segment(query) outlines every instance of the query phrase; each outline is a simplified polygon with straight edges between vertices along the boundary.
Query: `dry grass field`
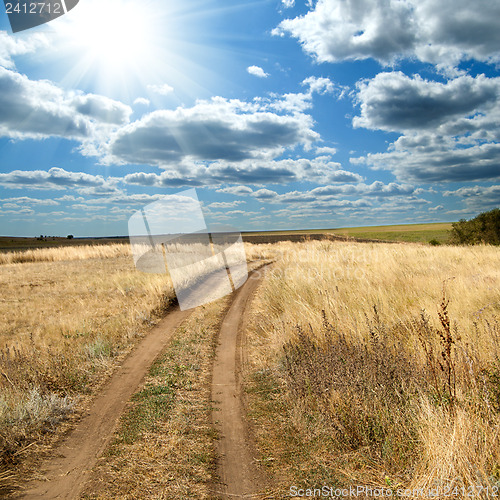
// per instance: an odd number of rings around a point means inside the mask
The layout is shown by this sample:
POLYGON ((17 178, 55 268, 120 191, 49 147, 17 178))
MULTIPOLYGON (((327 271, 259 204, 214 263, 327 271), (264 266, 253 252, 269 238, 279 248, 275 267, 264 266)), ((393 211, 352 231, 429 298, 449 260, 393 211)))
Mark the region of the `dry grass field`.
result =
POLYGON ((280 245, 281 256, 261 288, 255 304, 253 325, 249 332, 249 359, 246 376, 249 409, 257 431, 258 445, 279 497, 293 485, 304 487, 368 485, 372 487, 424 489, 439 487, 442 495, 450 486, 458 498, 474 492, 476 498, 488 498, 500 479, 500 250, 494 246, 436 247, 408 244, 393 245, 311 241, 280 245))
MULTIPOLYGON (((477 498, 486 498, 500 480, 500 249, 489 246, 460 247, 323 241, 262 245, 245 244, 249 261, 276 259, 271 272, 266 276, 252 305, 244 375, 248 415, 252 421, 261 463, 270 474, 275 498, 286 498, 291 485, 306 487, 366 485, 389 488, 458 488, 458 498, 473 490, 477 498)), ((12 484, 25 470, 26 458, 41 452, 102 384, 117 363, 158 320, 175 297, 169 276, 145 274, 135 270, 128 244, 84 246, 1 254, 0 268, 0 482, 12 484)), ((113 443, 90 476, 84 498, 146 498, 160 483, 168 498, 210 498, 215 459, 208 386, 218 324, 227 303, 223 300, 199 309, 179 331, 167 351, 153 365, 143 388, 135 395, 116 432, 113 443)))
MULTIPOLYGON (((113 244, 38 249, 0 254, 0 482, 14 479, 26 455, 50 442, 55 436, 60 424, 73 414, 107 377, 115 365, 164 313, 175 297, 169 275, 148 274, 137 271, 134 266, 129 245, 113 244)), ((270 246, 247 246, 248 259, 256 259, 270 255, 270 246)))
POLYGON ((107 247, 70 247, 28 251, 21 260, 18 254, 3 254, 4 262, 0 267, 0 457, 4 468, 13 468, 22 457, 24 448, 34 443, 42 443, 50 438, 60 421, 66 418, 81 396, 90 393, 95 385, 99 384, 115 359, 126 351, 150 326, 174 297, 169 277, 165 275, 148 275, 135 271, 127 245, 114 245, 107 247))

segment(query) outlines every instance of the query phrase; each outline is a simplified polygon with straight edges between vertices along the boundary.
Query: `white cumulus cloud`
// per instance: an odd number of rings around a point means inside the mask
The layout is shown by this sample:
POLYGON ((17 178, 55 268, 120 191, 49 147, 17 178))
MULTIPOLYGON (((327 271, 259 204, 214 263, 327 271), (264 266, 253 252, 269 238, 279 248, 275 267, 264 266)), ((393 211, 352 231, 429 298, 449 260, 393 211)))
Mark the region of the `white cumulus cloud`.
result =
POLYGON ((253 65, 254 66, 250 66, 247 68, 247 72, 252 75, 261 78, 266 78, 270 75, 264 71, 261 67, 253 65))
POLYGON ((273 33, 282 35, 287 34, 298 39, 304 50, 319 62, 332 62, 373 58, 384 64, 389 64, 398 59, 415 57, 424 62, 428 62, 441 66, 453 66, 462 60, 472 58, 488 62, 500 60, 500 31, 497 26, 500 15, 500 3, 494 0, 439 0, 354 0, 318 0, 306 15, 283 20, 273 33))
POLYGON ((161 85, 155 84, 151 84, 146 87, 151 91, 160 95, 167 95, 173 92, 174 88, 171 86, 167 84, 159 84, 161 85))

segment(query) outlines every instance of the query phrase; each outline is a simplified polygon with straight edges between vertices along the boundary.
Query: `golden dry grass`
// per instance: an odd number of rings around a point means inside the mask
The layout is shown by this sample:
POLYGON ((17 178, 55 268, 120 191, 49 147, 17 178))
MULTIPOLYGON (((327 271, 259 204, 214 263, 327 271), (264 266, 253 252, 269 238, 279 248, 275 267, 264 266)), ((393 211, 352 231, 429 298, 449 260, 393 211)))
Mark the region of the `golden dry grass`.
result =
MULTIPOLYGON (((267 278, 256 301, 254 326, 249 331, 251 351, 247 377, 251 414, 257 423, 259 446, 281 492, 292 484, 311 486, 327 484, 422 487, 453 484, 466 487, 494 486, 500 478, 500 375, 500 249, 493 247, 430 247, 408 244, 393 245, 311 241, 301 244, 280 244, 281 257, 267 278), (448 360, 445 355, 447 331, 451 340, 448 360), (443 303, 443 288, 450 304, 443 303), (446 328, 447 314, 452 323, 446 328), (451 382, 446 378, 450 366, 451 382)), ((485 490, 476 497, 485 497, 485 490)))
POLYGON ((63 246, 52 248, 42 248, 19 251, 0 253, 0 265, 19 263, 36 262, 52 262, 82 260, 100 258, 112 258, 130 255, 130 246, 126 244, 112 244, 110 245, 87 245, 75 247, 76 246, 63 246))
MULTIPOLYGON (((20 457, 16 453, 35 440, 44 441, 57 427, 60 420, 65 418, 80 395, 89 393, 111 367, 115 359, 122 354, 149 329, 157 316, 174 296, 169 277, 165 275, 148 275, 135 271, 131 256, 115 254, 112 248, 107 258, 82 258, 81 248, 60 249, 65 255, 71 249, 70 260, 40 261, 28 263, 3 265, 0 269, 0 388, 0 423, 1 455, 4 466, 15 467, 20 457)), ((50 255, 54 250, 44 250, 50 255)))

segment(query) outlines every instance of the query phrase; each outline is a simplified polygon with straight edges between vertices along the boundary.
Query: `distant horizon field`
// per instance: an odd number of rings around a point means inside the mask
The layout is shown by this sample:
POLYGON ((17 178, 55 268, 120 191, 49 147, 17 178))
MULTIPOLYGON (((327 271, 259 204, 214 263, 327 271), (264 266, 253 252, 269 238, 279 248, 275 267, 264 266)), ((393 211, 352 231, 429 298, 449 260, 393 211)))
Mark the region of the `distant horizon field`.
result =
POLYGON ((243 235, 260 236, 273 236, 309 234, 331 234, 350 237, 357 239, 416 242, 428 242, 433 239, 441 243, 445 243, 448 239, 453 222, 445 223, 403 224, 394 225, 364 226, 347 228, 317 229, 269 231, 243 232, 243 235))
MULTIPOLYGON (((245 240, 253 242, 251 238, 256 237, 260 238, 267 236, 293 236, 327 234, 338 235, 358 239, 383 240, 387 241, 428 242, 433 239, 441 243, 447 242, 453 222, 445 223, 403 224, 393 225, 363 226, 344 228, 274 230, 266 231, 241 231, 245 240)), ((84 237, 76 236, 72 239, 59 236, 48 236, 43 239, 36 237, 0 236, 0 251, 21 251, 33 248, 41 248, 61 246, 97 244, 113 244, 121 242, 128 242, 128 236, 84 237)))

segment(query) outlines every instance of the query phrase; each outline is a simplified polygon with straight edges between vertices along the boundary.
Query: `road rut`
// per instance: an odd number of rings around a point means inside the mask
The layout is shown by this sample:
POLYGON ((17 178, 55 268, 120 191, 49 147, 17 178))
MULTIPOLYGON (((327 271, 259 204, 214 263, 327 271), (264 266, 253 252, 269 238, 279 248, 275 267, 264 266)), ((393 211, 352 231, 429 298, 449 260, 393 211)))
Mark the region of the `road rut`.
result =
POLYGON ((218 444, 218 474, 220 481, 214 493, 225 499, 244 498, 262 498, 266 485, 266 479, 255 463, 256 452, 246 419, 242 398, 241 377, 241 363, 242 359, 241 344, 247 306, 255 293, 269 265, 253 272, 244 286, 239 289, 221 325, 213 370, 212 387, 212 399, 214 403, 213 420, 220 437, 218 444))
POLYGON ((35 499, 73 499, 78 498, 89 473, 111 438, 120 416, 130 398, 140 385, 153 361, 164 349, 178 326, 191 312, 174 309, 142 340, 126 358, 94 400, 86 414, 55 451, 55 455, 44 464, 42 470, 46 480, 31 483, 18 498, 35 499))

